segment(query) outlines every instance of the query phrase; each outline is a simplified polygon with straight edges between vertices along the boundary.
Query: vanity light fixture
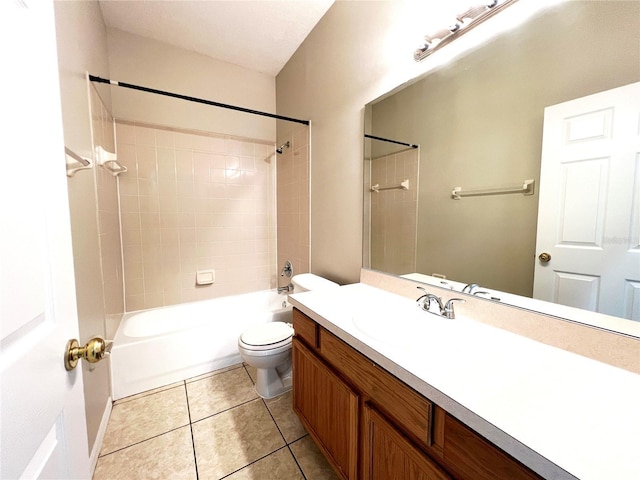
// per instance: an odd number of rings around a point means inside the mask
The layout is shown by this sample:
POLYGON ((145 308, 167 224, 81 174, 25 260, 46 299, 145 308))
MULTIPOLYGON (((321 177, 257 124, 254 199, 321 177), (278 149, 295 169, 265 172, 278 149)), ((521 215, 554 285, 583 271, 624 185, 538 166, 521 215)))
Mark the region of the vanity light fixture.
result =
POLYGON ((452 25, 437 30, 424 36, 424 43, 415 50, 414 55, 414 60, 418 62, 424 59, 440 48, 454 40, 473 28, 519 0, 486 0, 482 3, 471 7, 456 16, 455 21, 452 25))

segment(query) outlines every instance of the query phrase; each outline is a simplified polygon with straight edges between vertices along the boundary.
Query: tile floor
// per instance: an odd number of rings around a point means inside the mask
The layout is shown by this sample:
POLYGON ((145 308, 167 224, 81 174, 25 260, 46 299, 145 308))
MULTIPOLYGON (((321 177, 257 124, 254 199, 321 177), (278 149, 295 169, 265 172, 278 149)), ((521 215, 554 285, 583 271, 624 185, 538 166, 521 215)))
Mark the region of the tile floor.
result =
POLYGON ((242 363, 218 371, 120 400, 115 402, 93 479, 98 480, 142 479, 177 480, 185 479, 194 480, 224 479, 233 480, 333 480, 337 478, 292 411, 290 392, 274 399, 264 400, 257 395, 254 388, 255 371, 242 363))

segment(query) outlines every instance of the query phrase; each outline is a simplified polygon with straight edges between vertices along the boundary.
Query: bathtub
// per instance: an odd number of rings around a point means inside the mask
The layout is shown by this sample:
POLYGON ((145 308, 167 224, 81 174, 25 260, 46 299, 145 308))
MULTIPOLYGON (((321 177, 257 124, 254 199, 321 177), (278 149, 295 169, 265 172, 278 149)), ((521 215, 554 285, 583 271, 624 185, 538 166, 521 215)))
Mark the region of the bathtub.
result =
POLYGON ((286 297, 269 290, 128 313, 124 314, 115 336, 110 358, 112 395, 115 400, 241 362, 236 340, 246 328, 254 324, 273 321, 291 322, 292 307, 285 301, 286 297))

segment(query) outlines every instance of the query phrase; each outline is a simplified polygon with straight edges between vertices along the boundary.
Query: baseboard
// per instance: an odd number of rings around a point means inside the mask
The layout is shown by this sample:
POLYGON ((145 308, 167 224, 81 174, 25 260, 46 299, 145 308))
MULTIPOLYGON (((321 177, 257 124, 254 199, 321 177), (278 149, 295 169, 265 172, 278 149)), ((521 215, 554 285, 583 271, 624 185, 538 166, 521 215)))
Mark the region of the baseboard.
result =
POLYGON ((97 463, 98 459, 102 446, 108 423, 112 409, 113 402, 111 397, 108 397, 104 412, 102 418, 91 453, 90 458, 90 467, 91 477, 93 477, 97 463))

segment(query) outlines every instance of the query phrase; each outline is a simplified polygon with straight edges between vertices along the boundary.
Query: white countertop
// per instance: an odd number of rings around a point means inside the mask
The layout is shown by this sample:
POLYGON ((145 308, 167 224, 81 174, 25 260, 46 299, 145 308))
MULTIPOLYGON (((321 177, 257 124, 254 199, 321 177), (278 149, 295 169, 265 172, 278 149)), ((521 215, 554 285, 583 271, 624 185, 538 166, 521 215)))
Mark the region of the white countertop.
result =
POLYGON ((570 478, 606 480, 640 479, 640 375, 590 359, 463 317, 450 320, 419 310, 412 300, 363 284, 353 284, 334 289, 290 295, 291 303, 320 324, 545 478, 552 479, 570 478), (386 321, 395 326, 389 330, 386 321))

